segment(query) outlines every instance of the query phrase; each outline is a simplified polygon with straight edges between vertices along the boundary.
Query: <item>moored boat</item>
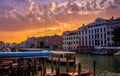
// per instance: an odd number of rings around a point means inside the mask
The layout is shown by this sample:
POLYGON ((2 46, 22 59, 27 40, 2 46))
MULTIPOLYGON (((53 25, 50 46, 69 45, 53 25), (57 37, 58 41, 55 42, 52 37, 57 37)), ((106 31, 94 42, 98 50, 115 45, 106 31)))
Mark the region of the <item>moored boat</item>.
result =
POLYGON ((114 52, 112 51, 104 50, 100 49, 102 50, 96 50, 91 52, 90 54, 93 55, 114 55, 114 52))
MULTIPOLYGON (((61 76, 79 76, 78 73, 78 71, 73 71, 71 72, 65 72, 61 73, 61 76)), ((93 76, 93 72, 89 71, 84 70, 86 71, 81 71, 80 76, 93 76)))
POLYGON ((49 62, 50 61, 57 62, 59 61, 62 65, 63 64, 67 62, 67 58, 69 63, 69 64, 73 64, 75 61, 75 52, 68 52, 64 51, 66 52, 62 51, 50 51, 54 53, 47 58, 49 62))
POLYGON ((116 56, 120 56, 120 51, 113 54, 116 56))

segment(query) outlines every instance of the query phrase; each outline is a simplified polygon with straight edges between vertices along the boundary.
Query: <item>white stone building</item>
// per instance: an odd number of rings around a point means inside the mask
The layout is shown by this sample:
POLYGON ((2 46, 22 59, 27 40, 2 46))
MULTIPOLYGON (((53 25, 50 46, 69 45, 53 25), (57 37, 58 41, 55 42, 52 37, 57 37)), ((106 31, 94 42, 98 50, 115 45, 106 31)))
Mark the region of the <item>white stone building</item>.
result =
POLYGON ((17 46, 20 48, 27 48, 27 43, 28 42, 24 41, 22 42, 17 46))
POLYGON ((79 46, 95 47, 101 47, 112 46, 114 43, 114 39, 113 41, 114 37, 114 33, 113 35, 114 31, 114 27, 118 26, 119 24, 120 26, 120 22, 118 20, 116 23, 116 20, 112 18, 108 20, 100 18, 97 18, 94 22, 89 24, 86 26, 84 26, 78 29, 79 44, 79 46))
POLYGON ((113 39, 112 41, 113 36, 112 31, 113 33, 112 25, 110 25, 110 23, 108 21, 101 18, 98 18, 94 21, 96 22, 92 22, 94 23, 88 25, 88 45, 91 46, 97 47, 100 46, 104 47, 105 46, 109 46, 113 44, 113 39))
POLYGON ((77 46, 79 45, 78 38, 78 34, 76 30, 74 31, 67 31, 62 34, 62 43, 63 45, 62 46, 64 50, 67 50, 72 51, 77 50, 77 46))
POLYGON ((2 41, 0 41, 0 49, 4 47, 5 47, 5 43, 2 41))
POLYGON ((30 37, 32 38, 27 38, 27 40, 22 42, 19 44, 19 48, 37 48, 37 43, 38 39, 34 37, 30 37))
POLYGON ((119 31, 117 28, 120 28, 120 17, 115 19, 113 17, 109 19, 96 18, 95 21, 87 25, 84 25, 81 27, 77 29, 79 30, 75 31, 67 31, 62 34, 62 45, 63 49, 70 50, 82 50, 84 49, 88 50, 93 49, 97 47, 103 47, 116 46, 120 46, 119 43, 120 45, 120 35, 118 35, 119 31), (118 30, 115 30, 116 29, 118 30))
POLYGON ((87 46, 88 44, 87 40, 88 42, 88 33, 87 32, 88 30, 86 26, 84 26, 84 23, 82 27, 78 29, 78 33, 79 41, 79 45, 83 46, 87 46))

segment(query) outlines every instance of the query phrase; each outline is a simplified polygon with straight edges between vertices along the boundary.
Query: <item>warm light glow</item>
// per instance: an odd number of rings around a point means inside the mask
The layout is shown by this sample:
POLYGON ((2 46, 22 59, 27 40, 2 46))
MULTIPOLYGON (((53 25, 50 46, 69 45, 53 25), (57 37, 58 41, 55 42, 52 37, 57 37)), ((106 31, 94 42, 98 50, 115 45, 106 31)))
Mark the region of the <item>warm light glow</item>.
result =
POLYGON ((33 37, 48 36, 56 34, 60 35, 65 31, 76 30, 84 24, 88 24, 94 21, 97 17, 101 17, 107 19, 111 18, 112 16, 117 17, 119 17, 120 16, 119 12, 120 12, 119 0, 71 0, 48 0, 1 0, 0 3, 0 13, 1 11, 0 18, 0 41, 11 42, 9 43, 15 42, 19 43, 22 41, 26 40, 28 36, 31 37, 33 37))

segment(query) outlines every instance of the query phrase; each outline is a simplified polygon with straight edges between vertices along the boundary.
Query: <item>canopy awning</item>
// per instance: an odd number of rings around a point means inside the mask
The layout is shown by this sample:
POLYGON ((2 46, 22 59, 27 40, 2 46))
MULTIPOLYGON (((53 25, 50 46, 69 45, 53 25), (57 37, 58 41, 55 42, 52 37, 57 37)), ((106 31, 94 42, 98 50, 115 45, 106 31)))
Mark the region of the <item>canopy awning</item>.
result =
POLYGON ((94 47, 92 46, 77 46, 77 49, 94 49, 94 47))
POLYGON ((47 58, 49 56, 36 56, 32 57, 23 57, 23 59, 30 59, 34 58, 43 59, 47 58))
POLYGON ((28 57, 33 56, 31 57, 36 56, 48 56, 52 54, 53 54, 53 52, 47 51, 43 52, 45 51, 42 51, 38 52, 0 52, 0 57, 28 57))

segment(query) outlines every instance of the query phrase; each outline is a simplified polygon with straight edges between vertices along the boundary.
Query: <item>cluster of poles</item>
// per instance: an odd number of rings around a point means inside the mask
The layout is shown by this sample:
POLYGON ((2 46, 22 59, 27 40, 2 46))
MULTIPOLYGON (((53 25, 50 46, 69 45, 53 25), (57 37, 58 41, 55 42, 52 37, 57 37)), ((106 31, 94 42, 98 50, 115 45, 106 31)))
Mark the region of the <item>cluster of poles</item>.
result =
MULTIPOLYGON (((58 61, 54 61, 53 62, 53 58, 52 56, 51 67, 51 71, 53 75, 54 71, 54 62, 55 62, 55 67, 56 73, 55 71, 55 76, 61 76, 60 63, 60 59, 59 57, 58 61)), ((70 71, 69 68, 69 59, 70 58, 66 57, 66 73, 70 71)), ((81 68, 81 63, 79 61, 78 66, 77 70, 78 68, 77 72, 78 70, 78 76, 81 76, 82 69, 81 68)), ((93 76, 97 75, 95 74, 96 70, 96 63, 97 62, 93 61, 93 76)), ((74 71, 76 71, 76 58, 74 56, 74 71)), ((52 75, 47 75, 50 76, 52 75)), ((43 74, 43 76, 44 76, 44 75, 43 74)))
MULTIPOLYGON (((40 76, 52 76, 48 74, 47 73, 46 68, 47 70, 46 63, 47 62, 46 58, 45 58, 41 60, 42 59, 37 60, 35 57, 33 60, 32 58, 32 61, 27 60, 23 59, 21 59, 17 62, 18 64, 18 74, 14 75, 15 76, 34 76, 38 74, 40 71, 40 76), (27 64, 29 68, 28 68, 26 72, 25 65, 26 67, 25 61, 28 61, 28 64, 27 64), (38 65, 37 62, 38 60, 40 64, 40 67, 36 66, 38 65), (34 66, 31 66, 32 65, 34 66)), ((53 57, 52 56, 51 67, 51 74, 53 74, 55 76, 61 76, 60 63, 60 59, 59 57, 58 61, 53 61, 53 57), (55 69, 55 73, 54 71, 55 69)), ((71 71, 69 69, 69 59, 70 58, 66 57, 66 72, 67 72, 71 71)), ((78 68, 77 72, 78 70, 78 76, 81 76, 81 72, 82 72, 81 68, 81 64, 79 61, 78 66, 77 70, 78 68)), ((95 70, 96 64, 95 60, 93 63, 93 76, 95 76, 95 72, 96 68, 95 70)), ((76 71, 76 59, 74 56, 74 71, 76 71)), ((9 76, 13 76, 12 74, 9 74, 9 76)), ((3 76, 5 75, 0 75, 3 76)))

